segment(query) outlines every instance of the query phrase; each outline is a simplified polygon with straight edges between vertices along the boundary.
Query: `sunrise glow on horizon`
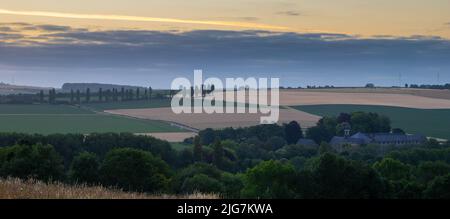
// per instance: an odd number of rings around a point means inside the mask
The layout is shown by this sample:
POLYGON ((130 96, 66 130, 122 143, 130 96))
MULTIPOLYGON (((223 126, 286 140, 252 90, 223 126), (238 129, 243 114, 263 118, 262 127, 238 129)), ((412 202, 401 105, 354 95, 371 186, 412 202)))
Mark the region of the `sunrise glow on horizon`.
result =
POLYGON ((49 0, 44 0, 37 2, 31 2, 24 0, 1 0, 0 22, 23 22, 44 24, 67 25, 80 27, 93 26, 101 28, 120 29, 175 30, 186 31, 200 29, 221 29, 232 30, 255 29, 278 31, 300 32, 341 33, 368 37, 373 36, 413 36, 418 35, 450 38, 450 12, 450 2, 441 0, 425 1, 418 0, 408 1, 404 0, 394 1, 383 0, 379 1, 362 2, 357 0, 334 1, 326 0, 313 1, 309 0, 283 0, 279 1, 271 0, 258 1, 254 0, 226 1, 216 1, 202 0, 189 2, 178 0, 168 2, 160 0, 147 1, 135 0, 126 1, 110 0, 86 1, 64 1, 63 5, 59 1, 49 0), (258 10, 254 9, 257 4, 258 10))

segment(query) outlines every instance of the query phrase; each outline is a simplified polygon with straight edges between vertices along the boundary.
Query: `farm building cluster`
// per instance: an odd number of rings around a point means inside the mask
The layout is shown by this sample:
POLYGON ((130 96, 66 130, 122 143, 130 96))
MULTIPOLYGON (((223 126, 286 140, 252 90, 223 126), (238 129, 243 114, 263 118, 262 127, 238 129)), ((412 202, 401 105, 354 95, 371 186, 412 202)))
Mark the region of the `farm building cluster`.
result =
MULTIPOLYGON (((427 139, 424 135, 416 134, 392 133, 366 133, 358 132, 350 136, 350 130, 344 130, 344 136, 335 136, 329 141, 330 146, 338 151, 342 151, 346 146, 351 146, 351 147, 371 144, 380 145, 392 145, 396 146, 407 145, 416 145, 426 143, 427 139)), ((300 140, 296 143, 300 145, 313 146, 318 146, 313 140, 309 139, 298 139, 300 140)))

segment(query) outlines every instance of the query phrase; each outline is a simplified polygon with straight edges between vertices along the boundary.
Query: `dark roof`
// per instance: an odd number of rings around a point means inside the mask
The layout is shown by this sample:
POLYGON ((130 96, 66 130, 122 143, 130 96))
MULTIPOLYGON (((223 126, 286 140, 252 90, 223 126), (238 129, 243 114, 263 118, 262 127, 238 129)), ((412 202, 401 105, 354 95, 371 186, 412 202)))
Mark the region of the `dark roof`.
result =
POLYGON ((350 137, 348 138, 343 137, 335 136, 331 139, 330 144, 334 146, 336 145, 349 144, 366 144, 364 140, 365 139, 355 138, 350 137))
POLYGON ((414 143, 418 142, 419 143, 426 141, 426 137, 422 135, 408 135, 404 134, 382 133, 375 133, 369 134, 359 132, 347 138, 343 137, 334 136, 330 142, 331 145, 348 144, 367 144, 372 143, 391 144, 395 144, 414 143))
POLYGON ((355 134, 350 137, 350 138, 355 139, 359 139, 363 140, 365 144, 370 143, 372 140, 368 135, 364 133, 359 132, 355 134))
POLYGON ((298 140, 297 145, 312 146, 318 146, 316 142, 315 141, 311 139, 306 139, 302 138, 298 140))
POLYGON ((381 133, 377 133, 372 136, 374 142, 414 142, 416 141, 421 142, 425 140, 427 139, 424 136, 420 135, 407 135, 401 134, 381 133))

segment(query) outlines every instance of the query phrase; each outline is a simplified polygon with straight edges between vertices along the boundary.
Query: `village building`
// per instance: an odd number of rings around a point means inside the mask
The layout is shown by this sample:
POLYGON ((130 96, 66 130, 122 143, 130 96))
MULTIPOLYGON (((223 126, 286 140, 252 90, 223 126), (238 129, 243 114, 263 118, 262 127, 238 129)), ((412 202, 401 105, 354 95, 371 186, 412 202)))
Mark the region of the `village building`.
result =
POLYGON ((344 147, 348 148, 371 144, 381 145, 385 145, 387 146, 392 145, 396 146, 407 145, 414 145, 426 143, 427 139, 425 136, 416 134, 392 133, 365 133, 359 132, 350 136, 351 131, 351 127, 349 123, 343 123, 344 132, 344 136, 335 136, 331 139, 330 144, 332 147, 339 151, 342 151, 344 147))

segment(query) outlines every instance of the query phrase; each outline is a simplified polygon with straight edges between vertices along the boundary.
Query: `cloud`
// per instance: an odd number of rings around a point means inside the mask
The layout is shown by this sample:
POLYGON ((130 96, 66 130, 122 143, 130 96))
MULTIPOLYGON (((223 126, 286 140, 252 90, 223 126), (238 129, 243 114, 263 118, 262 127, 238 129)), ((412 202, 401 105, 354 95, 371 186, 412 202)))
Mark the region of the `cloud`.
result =
POLYGON ((282 11, 275 13, 279 15, 292 16, 299 16, 303 14, 298 11, 294 11, 290 10, 288 11, 282 11))
POLYGON ((224 17, 221 19, 231 19, 236 20, 247 21, 252 22, 260 20, 261 19, 257 17, 247 16, 243 16, 241 17, 224 17))
POLYGON ((14 22, 12 23, 0 23, 0 26, 28 26, 32 24, 21 22, 14 22))
POLYGON ((239 19, 247 21, 257 21, 260 19, 257 17, 252 17, 249 16, 245 17, 239 17, 239 19))
MULTIPOLYGON (((427 36, 412 36, 406 37, 380 36, 365 38, 345 34, 325 33, 291 33, 256 30, 238 31, 201 30, 182 32, 172 32, 141 30, 84 30, 73 28, 40 28, 40 34, 29 36, 26 32, 13 34, 3 33, 0 37, 0 65, 14 66, 19 69, 38 68, 46 74, 54 74, 48 80, 71 77, 78 80, 85 79, 102 81, 108 79, 143 81, 147 77, 160 80, 164 78, 169 81, 172 76, 181 73, 191 73, 192 69, 201 68, 206 71, 229 76, 243 74, 259 75, 265 73, 291 79, 292 84, 296 80, 321 77, 336 83, 341 77, 346 79, 343 83, 359 80, 375 76, 385 78, 394 72, 404 72, 416 76, 431 69, 439 69, 443 72, 450 72, 450 41, 439 37, 427 36), (150 69, 145 73, 141 69, 150 69)), ((40 79, 29 76, 40 71, 22 70, 27 78, 40 79)), ((28 24, 33 27, 38 29, 37 25, 28 24)))
POLYGON ((13 29, 10 27, 0 26, 0 32, 13 32, 13 29))
POLYGON ((0 43, 2 39, 3 40, 13 40, 22 39, 23 37, 23 35, 19 34, 12 34, 4 33, 0 33, 0 43))
MULTIPOLYGON (((86 63, 90 65, 120 65, 131 66, 138 62, 145 65, 163 61, 175 64, 190 60, 194 63, 210 63, 232 61, 252 63, 256 60, 297 62, 306 61, 311 63, 332 61, 385 60, 399 61, 406 60, 410 57, 416 57, 419 62, 434 57, 438 60, 445 58, 449 58, 450 50, 448 41, 438 37, 426 36, 395 37, 389 36, 381 36, 365 39, 345 34, 325 33, 291 33, 264 31, 234 31, 202 30, 183 32, 169 32, 138 30, 116 30, 94 31, 73 29, 69 27, 30 25, 32 27, 43 31, 39 36, 13 35, 3 34, 2 39, 17 39, 8 43, 9 50, 14 50, 15 54, 24 52, 22 59, 10 60, 14 62, 43 60, 37 65, 72 65, 76 59, 93 58, 86 63), (52 61, 52 59, 63 60, 56 62, 52 61), (24 48, 23 43, 29 46, 24 48)), ((5 55, 4 51, 1 55, 5 55)))
POLYGON ((168 18, 146 17, 117 15, 88 14, 66 13, 57 12, 37 11, 17 11, 4 9, 0 9, 0 14, 18 15, 27 16, 35 16, 46 17, 59 18, 82 19, 107 20, 124 21, 158 22, 172 23, 195 24, 205 25, 220 26, 226 26, 244 28, 260 29, 279 30, 286 30, 290 28, 280 26, 253 23, 236 22, 226 21, 199 20, 179 19, 168 18))
POLYGON ((23 30, 37 30, 53 32, 54 31, 67 31, 72 30, 72 28, 68 26, 49 25, 30 25, 25 27, 24 26, 23 30))

